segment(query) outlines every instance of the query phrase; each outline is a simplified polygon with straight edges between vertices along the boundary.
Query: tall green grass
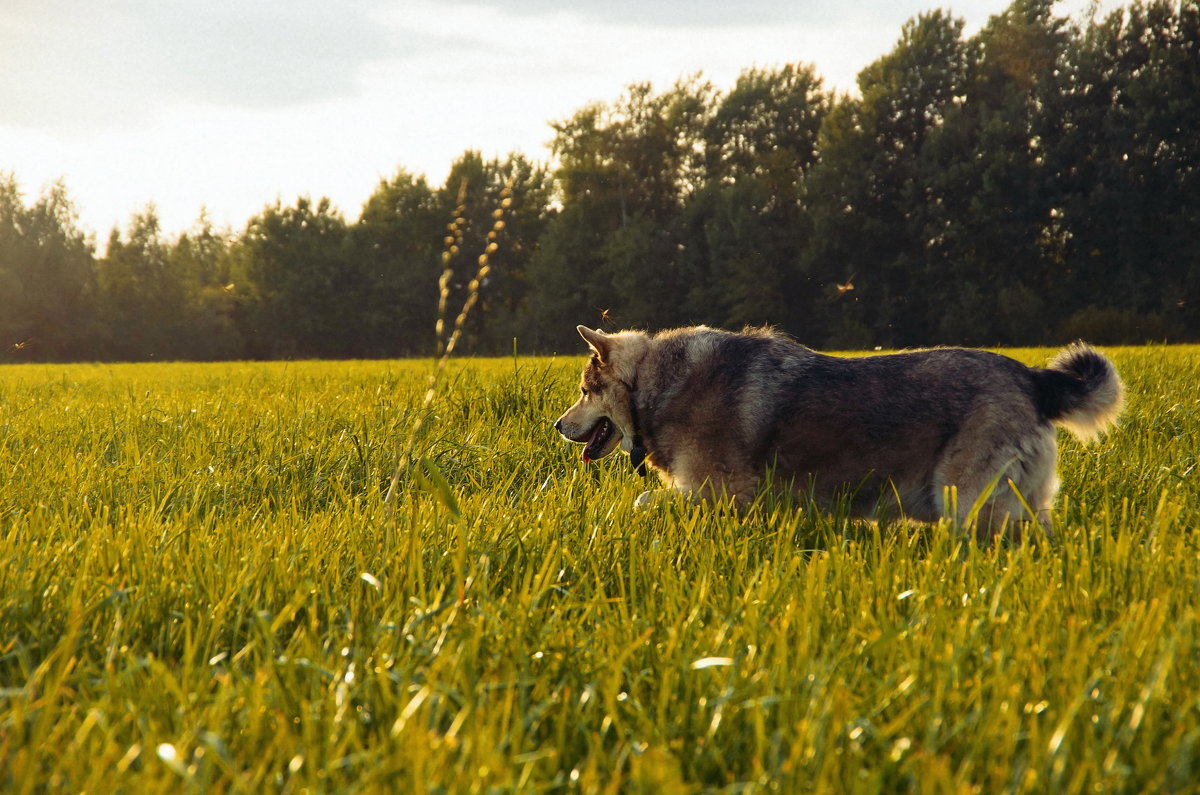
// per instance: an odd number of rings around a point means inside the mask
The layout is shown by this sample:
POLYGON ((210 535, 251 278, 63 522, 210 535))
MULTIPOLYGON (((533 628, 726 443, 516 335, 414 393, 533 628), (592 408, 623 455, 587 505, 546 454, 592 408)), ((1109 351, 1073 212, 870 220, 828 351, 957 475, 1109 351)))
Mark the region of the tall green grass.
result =
MULTIPOLYGON (((667 504, 637 512, 630 505, 644 487, 621 456, 587 468, 549 426, 571 399, 581 359, 451 362, 418 439, 407 440, 429 383, 426 363, 333 363, 0 367, 0 788, 6 791, 301 792, 1194 791, 1200 778, 1199 477, 1200 347, 1116 349, 1113 354, 1129 388, 1129 408, 1118 431, 1088 448, 1063 435, 1056 545, 979 547, 961 542, 948 527, 875 526, 805 509, 781 495, 765 495, 755 511, 667 504), (399 448, 412 442, 413 463, 401 472, 394 516, 382 506, 399 448)), ((1015 352, 1032 364, 1050 351, 1015 352)))

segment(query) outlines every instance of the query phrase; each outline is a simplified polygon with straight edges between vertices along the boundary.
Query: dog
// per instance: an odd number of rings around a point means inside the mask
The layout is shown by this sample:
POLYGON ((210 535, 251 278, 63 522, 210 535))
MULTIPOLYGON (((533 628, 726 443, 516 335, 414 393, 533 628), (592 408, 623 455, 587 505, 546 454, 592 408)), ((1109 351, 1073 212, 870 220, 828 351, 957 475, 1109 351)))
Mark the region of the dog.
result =
MULTIPOLYGON (((987 541, 1000 531, 1019 538, 1019 523, 1033 519, 1049 532, 1048 515, 1058 487, 1056 424, 1064 427, 1085 443, 1113 425, 1123 408, 1124 387, 1111 360, 1081 341, 1061 350, 1045 369, 1031 368, 1004 355, 972 349, 943 348, 857 357, 837 357, 819 353, 772 329, 750 329, 737 333, 700 326, 648 334, 637 330, 609 334, 580 325, 577 329, 593 354, 583 370, 579 399, 553 425, 569 441, 583 444, 584 463, 601 459, 621 447, 637 466, 650 466, 668 487, 703 500, 729 495, 742 504, 750 501, 766 481, 810 495, 819 507, 847 506, 851 516, 878 519, 894 516, 929 522, 952 518, 987 541)), ((640 506, 654 498, 649 491, 637 499, 640 506)))

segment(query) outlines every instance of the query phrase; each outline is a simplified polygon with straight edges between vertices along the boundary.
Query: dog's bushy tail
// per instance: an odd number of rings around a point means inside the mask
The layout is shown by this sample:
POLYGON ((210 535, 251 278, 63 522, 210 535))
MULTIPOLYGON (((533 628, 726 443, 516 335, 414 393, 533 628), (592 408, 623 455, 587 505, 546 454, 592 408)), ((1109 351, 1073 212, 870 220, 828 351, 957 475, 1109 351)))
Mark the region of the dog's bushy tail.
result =
POLYGON ((1115 422, 1124 405, 1124 387, 1113 364, 1108 358, 1085 343, 1076 342, 1059 352, 1044 370, 1034 370, 1040 409, 1046 418, 1064 427, 1082 441, 1091 442, 1115 422))

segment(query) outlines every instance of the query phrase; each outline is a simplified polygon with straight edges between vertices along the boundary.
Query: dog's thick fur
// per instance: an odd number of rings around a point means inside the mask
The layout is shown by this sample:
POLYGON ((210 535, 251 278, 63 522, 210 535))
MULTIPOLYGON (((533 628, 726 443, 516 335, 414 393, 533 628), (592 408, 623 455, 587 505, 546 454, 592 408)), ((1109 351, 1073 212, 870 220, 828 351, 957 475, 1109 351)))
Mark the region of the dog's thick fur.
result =
POLYGON ((825 356, 769 329, 733 333, 700 326, 650 334, 634 331, 609 334, 578 326, 593 353, 583 372, 580 398, 553 426, 567 439, 584 444, 583 461, 600 459, 620 447, 647 462, 669 487, 699 496, 751 498, 768 472, 778 483, 808 494, 827 507, 844 498, 854 515, 873 517, 888 513, 929 522, 944 516, 965 522, 981 497, 976 529, 984 539, 1006 525, 1030 519, 1045 520, 1058 487, 1055 423, 1088 442, 1115 421, 1123 404, 1123 386, 1110 360, 1081 342, 1060 351, 1046 369, 1030 368, 1010 358, 985 351, 949 348, 852 358, 825 356))

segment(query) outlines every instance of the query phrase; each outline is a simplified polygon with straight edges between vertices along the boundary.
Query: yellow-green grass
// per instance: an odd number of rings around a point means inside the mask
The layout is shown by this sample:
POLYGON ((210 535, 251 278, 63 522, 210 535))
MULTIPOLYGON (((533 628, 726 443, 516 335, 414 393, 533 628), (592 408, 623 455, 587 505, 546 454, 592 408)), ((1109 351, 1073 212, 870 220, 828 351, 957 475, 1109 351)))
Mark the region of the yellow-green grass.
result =
MULTIPOLYGON (((1200 347, 1111 350, 1130 392, 1121 428, 1090 448, 1061 437, 1063 491, 1054 517, 1059 543, 977 548, 946 527, 876 526, 814 511, 774 494, 745 514, 720 506, 631 508, 645 484, 619 455, 586 468, 549 425, 572 399, 581 358, 472 361, 451 364, 419 439, 407 440, 426 388, 428 362, 0 367, 0 791, 526 792, 849 791, 995 792, 1180 791, 1200 782, 1200 472, 1200 347), (382 503, 393 469, 410 442, 415 455, 393 516, 382 503)), ((1026 362, 1044 362, 1050 350, 1011 351, 1026 362)))

